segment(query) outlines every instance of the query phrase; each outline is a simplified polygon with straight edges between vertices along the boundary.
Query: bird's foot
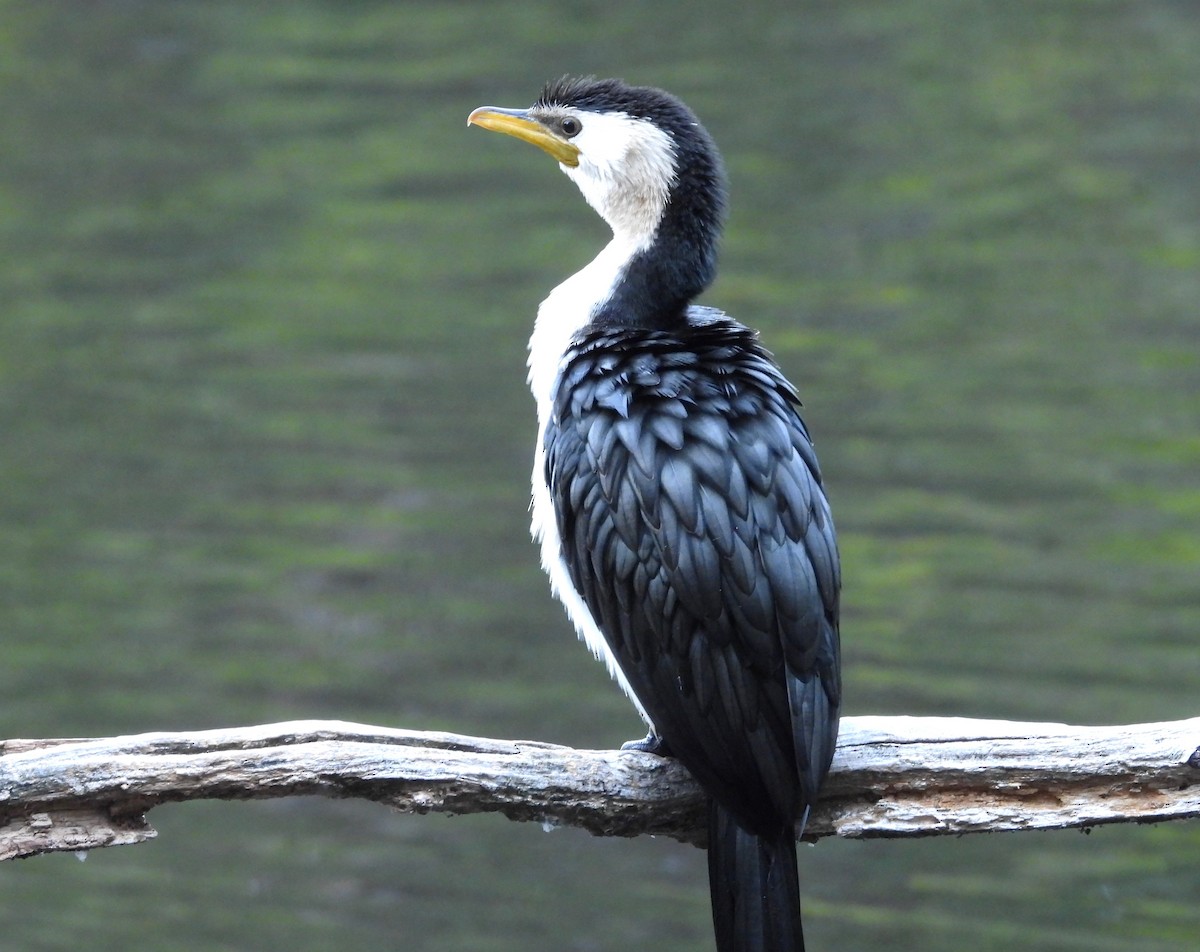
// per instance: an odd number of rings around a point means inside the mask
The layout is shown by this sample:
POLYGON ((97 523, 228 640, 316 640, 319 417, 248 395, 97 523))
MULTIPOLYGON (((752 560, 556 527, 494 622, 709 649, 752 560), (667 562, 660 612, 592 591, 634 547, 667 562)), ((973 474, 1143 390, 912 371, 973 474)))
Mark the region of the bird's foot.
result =
POLYGON ((667 742, 662 738, 651 732, 643 739, 625 742, 621 746, 621 750, 634 750, 666 757, 672 756, 667 742))

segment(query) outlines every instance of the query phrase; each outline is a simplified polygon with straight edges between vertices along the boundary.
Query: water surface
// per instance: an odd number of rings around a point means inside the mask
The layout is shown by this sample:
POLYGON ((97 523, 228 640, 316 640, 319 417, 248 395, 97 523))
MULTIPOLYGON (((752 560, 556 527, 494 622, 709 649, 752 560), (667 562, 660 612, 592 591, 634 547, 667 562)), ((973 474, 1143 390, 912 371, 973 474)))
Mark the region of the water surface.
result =
MULTIPOLYGON (((79 736, 326 717, 605 747, 637 735, 640 724, 549 598, 526 527, 533 410, 523 382, 524 344, 538 300, 604 242, 604 229, 544 155, 463 125, 474 105, 528 103, 544 79, 569 71, 619 75, 676 90, 702 115, 726 154, 734 192, 720 278, 705 300, 758 327, 802 392, 833 499, 845 559, 845 646, 849 713, 939 714, 1105 724, 1180 718, 1197 714, 1200 540, 1200 186, 1200 29, 1186 4, 867 2, 804 5, 469 3, 58 3, 3 5, 0 66, 0 632, 0 736, 79 736)), ((673 843, 608 841, 486 818, 401 817, 364 804, 301 802, 164 806, 151 815, 162 836, 145 847, 34 859, 0 869, 5 948, 19 950, 692 949, 711 943, 702 853, 673 843)), ((1200 932, 1200 827, 1191 824, 945 841, 836 843, 800 851, 808 928, 813 949, 1191 951, 1200 932)))

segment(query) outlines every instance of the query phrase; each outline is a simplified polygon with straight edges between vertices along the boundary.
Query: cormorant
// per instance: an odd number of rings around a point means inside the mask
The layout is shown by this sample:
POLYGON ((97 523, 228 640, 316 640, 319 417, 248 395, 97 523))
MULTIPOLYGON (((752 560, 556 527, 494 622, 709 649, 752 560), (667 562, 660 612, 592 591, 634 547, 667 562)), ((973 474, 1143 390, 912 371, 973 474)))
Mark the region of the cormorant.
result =
POLYGON ((551 584, 583 638, 635 704, 650 729, 648 738, 626 745, 678 757, 710 797, 709 874, 717 948, 722 952, 794 952, 803 949, 795 843, 796 828, 814 802, 834 754, 840 704, 839 615, 840 568, 834 529, 809 434, 799 414, 797 393, 753 331, 717 310, 692 303, 713 279, 726 198, 722 161, 708 133, 686 106, 668 93, 615 80, 565 78, 549 83, 528 110, 480 107, 467 123, 511 135, 549 152, 613 231, 613 239, 590 264, 555 288, 540 306, 530 343, 529 378, 540 420, 533 473, 532 525, 551 584))

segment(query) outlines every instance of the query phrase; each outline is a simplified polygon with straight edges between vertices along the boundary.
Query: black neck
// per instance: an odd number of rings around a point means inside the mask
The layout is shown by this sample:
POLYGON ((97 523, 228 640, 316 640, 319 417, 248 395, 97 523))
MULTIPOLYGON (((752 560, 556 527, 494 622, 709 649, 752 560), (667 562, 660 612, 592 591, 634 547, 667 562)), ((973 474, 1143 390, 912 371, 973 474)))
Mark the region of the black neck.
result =
POLYGON ((681 172, 670 191, 667 204, 650 246, 634 254, 624 266, 609 298, 593 312, 592 321, 604 325, 668 330, 683 323, 688 305, 710 284, 715 275, 718 243, 724 212, 723 172, 712 147, 679 151, 676 160, 681 172))

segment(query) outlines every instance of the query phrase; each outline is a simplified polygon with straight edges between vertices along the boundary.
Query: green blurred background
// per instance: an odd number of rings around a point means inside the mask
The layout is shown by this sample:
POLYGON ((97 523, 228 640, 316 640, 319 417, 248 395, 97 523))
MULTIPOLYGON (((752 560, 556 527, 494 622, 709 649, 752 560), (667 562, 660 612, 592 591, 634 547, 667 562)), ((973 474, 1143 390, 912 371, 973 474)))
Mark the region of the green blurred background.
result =
MULTIPOLYGON (((733 187, 721 276, 705 300, 758 327, 800 389, 824 465, 843 544, 847 713, 955 715, 1094 723, 1166 720, 1196 715, 1200 673, 1200 20, 1188 2, 863 0, 835 3, 266 2, 0 1, 0 736, 80 736, 326 717, 608 748, 639 734, 640 723, 551 601, 526 529, 534 407, 524 385, 524 346, 538 300, 605 241, 605 229, 545 155, 464 126, 473 106, 528 104, 546 78, 576 71, 666 86, 691 103, 724 149, 733 187)), ((0 867, 2 949, 39 950, 679 950, 711 947, 703 853, 671 842, 602 840, 487 818, 404 817, 362 803, 298 801, 164 806, 151 814, 161 838, 136 848, 44 857, 0 867)), ((1200 938, 1200 825, 910 842, 824 842, 801 853, 807 924, 812 949, 1194 951, 1200 938)))

